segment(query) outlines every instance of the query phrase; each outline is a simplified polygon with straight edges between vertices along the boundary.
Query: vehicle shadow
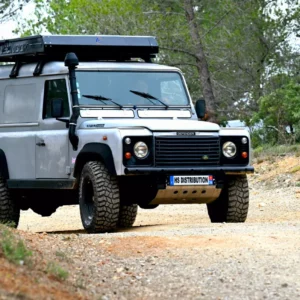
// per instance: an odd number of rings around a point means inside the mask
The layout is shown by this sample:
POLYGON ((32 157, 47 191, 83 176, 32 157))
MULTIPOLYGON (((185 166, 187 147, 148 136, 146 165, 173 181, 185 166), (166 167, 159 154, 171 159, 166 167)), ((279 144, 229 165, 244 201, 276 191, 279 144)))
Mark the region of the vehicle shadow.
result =
MULTIPOLYGON (((170 229, 170 227, 174 227, 170 224, 162 224, 164 225, 158 224, 150 225, 144 225, 134 226, 130 228, 118 228, 113 231, 106 233, 96 233, 99 235, 111 234, 116 233, 137 232, 143 232, 155 230, 161 230, 170 229)), ((38 232, 36 233, 40 233, 55 234, 89 234, 83 229, 80 229, 76 230, 71 230, 51 231, 44 231, 38 232)))

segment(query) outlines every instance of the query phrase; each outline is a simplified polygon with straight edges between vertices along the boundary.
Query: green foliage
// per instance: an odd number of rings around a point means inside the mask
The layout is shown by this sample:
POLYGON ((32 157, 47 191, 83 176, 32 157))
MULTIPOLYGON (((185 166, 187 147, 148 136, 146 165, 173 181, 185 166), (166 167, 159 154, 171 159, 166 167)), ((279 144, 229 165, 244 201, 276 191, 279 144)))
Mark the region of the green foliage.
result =
POLYGON ((300 136, 299 137, 298 129, 295 134, 295 128, 298 128, 300 123, 300 85, 293 80, 286 78, 283 80, 285 76, 280 75, 270 80, 270 85, 277 85, 275 89, 270 89, 270 93, 264 96, 259 99, 259 109, 252 119, 253 124, 263 121, 263 129, 258 130, 253 136, 255 145, 259 144, 258 137, 263 137, 264 142, 272 144, 279 143, 279 144, 286 143, 292 143, 298 140, 300 136), (277 83, 280 78, 281 86, 277 83))
POLYGON ((68 271, 64 270, 62 267, 57 264, 53 262, 49 262, 47 266, 47 273, 53 276, 62 281, 63 281, 67 279, 69 275, 68 271))
POLYGON ((299 165, 294 167, 288 172, 291 173, 295 173, 300 171, 300 166, 299 165))
POLYGON ((32 256, 32 252, 28 249, 27 248, 23 241, 14 235, 13 232, 6 227, 2 225, 0 227, 0 245, 4 256, 11 262, 17 264, 25 264, 30 262, 30 257, 32 256))
MULTIPOLYGON (((293 0, 286 0, 286 9, 276 0, 252 0, 246 1, 224 0, 216 0, 213 4, 208 0, 193 0, 195 18, 208 65, 214 94, 217 101, 219 119, 226 120, 239 118, 249 124, 259 108, 262 114, 264 104, 257 102, 272 102, 274 98, 278 99, 282 96, 274 85, 268 84, 270 79, 275 74, 286 73, 293 79, 299 71, 299 58, 289 44, 289 38, 291 34, 299 30, 300 8, 293 0)), ((35 18, 20 21, 19 33, 23 35, 36 34, 43 32, 49 32, 53 34, 109 34, 132 35, 157 35, 161 51, 157 62, 180 67, 184 73, 193 99, 196 100, 203 96, 203 84, 200 79, 201 69, 199 65, 199 61, 195 56, 198 50, 196 41, 191 37, 184 7, 185 0, 146 1, 140 0, 51 0, 32 0, 36 2, 35 18)), ((277 133, 269 127, 270 140, 278 141, 277 133)))
POLYGON ((268 144, 265 144, 265 145, 255 148, 253 152, 253 157, 257 159, 269 158, 272 157, 283 156, 291 154, 296 155, 296 156, 300 154, 300 144, 290 145, 284 144, 286 145, 276 145, 276 146, 268 144))
POLYGON ((56 256, 58 257, 60 261, 64 261, 70 263, 72 263, 72 259, 64 252, 59 250, 58 249, 55 253, 56 256))

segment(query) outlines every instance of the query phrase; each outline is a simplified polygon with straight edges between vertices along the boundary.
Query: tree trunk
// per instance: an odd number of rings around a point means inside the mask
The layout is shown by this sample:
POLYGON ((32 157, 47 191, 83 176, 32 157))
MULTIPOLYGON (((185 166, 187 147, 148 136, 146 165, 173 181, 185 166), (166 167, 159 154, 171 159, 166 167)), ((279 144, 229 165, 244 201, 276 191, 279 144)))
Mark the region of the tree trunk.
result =
POLYGON ((209 120, 213 122, 217 122, 216 111, 216 101, 213 92, 208 65, 204 51, 201 39, 195 17, 193 5, 193 0, 184 0, 184 6, 187 22, 188 20, 190 35, 192 40, 195 47, 195 52, 197 68, 199 73, 200 83, 202 87, 204 99, 205 99, 207 108, 207 112, 209 116, 209 120))

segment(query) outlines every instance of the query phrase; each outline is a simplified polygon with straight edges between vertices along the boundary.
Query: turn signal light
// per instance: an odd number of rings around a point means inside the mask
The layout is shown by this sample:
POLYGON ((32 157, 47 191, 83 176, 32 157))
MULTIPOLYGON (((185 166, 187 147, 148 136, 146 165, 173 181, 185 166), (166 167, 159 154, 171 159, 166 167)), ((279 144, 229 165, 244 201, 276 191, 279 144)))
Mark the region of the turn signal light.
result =
POLYGON ((130 152, 126 152, 125 155, 125 157, 128 161, 130 159, 132 155, 131 154, 130 152))
POLYGON ((242 155, 241 153, 242 158, 246 159, 248 157, 248 153, 246 152, 242 152, 242 155))

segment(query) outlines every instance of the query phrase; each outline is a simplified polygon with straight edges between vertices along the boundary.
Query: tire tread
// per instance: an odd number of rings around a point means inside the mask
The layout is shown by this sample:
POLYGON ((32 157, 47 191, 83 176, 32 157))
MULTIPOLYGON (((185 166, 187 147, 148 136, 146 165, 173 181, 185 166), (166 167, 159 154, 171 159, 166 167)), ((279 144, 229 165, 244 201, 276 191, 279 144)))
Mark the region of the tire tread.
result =
POLYGON ((223 222, 234 223, 245 222, 247 217, 249 206, 249 190, 248 183, 246 175, 236 176, 229 177, 227 184, 223 189, 218 199, 211 203, 207 205, 208 212, 211 222, 223 222))
POLYGON ((127 228, 132 227, 136 219, 137 214, 138 210, 138 206, 137 204, 134 204, 126 206, 125 205, 120 206, 120 211, 118 225, 120 227, 127 228))
MULTIPOLYGON (((105 166, 101 162, 97 161, 90 161, 83 166, 82 174, 88 173, 91 178, 93 182, 94 196, 94 214, 92 222, 90 226, 86 226, 84 220, 84 216, 82 211, 80 208, 82 221, 83 225, 87 231, 91 233, 112 231, 116 228, 119 217, 119 208, 120 204, 119 197, 119 190, 116 178, 110 175, 107 170, 105 166)), ((80 183, 80 187, 82 186, 83 175, 81 176, 80 183)), ((80 188, 79 194, 80 200, 82 196, 81 189, 80 188)))
POLYGON ((7 188, 5 180, 1 177, 0 178, 0 223, 5 224, 7 224, 16 228, 18 226, 20 215, 20 209, 17 204, 11 196, 9 192, 9 189, 7 188))

